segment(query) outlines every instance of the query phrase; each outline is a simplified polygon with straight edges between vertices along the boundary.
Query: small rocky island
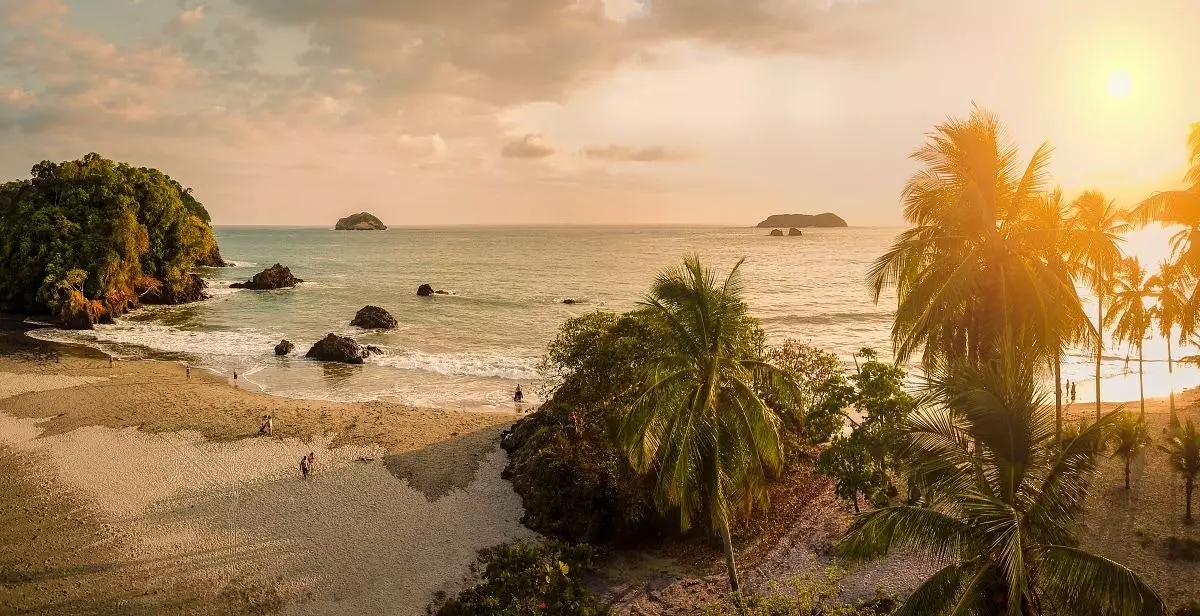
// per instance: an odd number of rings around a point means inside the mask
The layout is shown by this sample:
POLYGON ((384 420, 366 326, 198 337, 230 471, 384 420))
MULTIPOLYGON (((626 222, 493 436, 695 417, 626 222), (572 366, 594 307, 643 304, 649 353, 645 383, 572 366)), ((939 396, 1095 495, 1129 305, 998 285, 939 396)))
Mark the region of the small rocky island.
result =
POLYGON ((294 276, 288 267, 278 263, 254 275, 248 282, 231 284, 229 288, 238 288, 256 290, 269 290, 294 287, 298 283, 303 282, 303 280, 294 276))
POLYGON ((812 227, 825 228, 831 228, 848 227, 847 222, 834 213, 822 213, 817 215, 801 214, 780 214, 772 215, 756 225, 760 228, 795 228, 799 229, 812 227))
POLYGON ((388 228, 375 216, 366 212, 361 212, 339 219, 336 224, 334 230, 385 230, 388 228))

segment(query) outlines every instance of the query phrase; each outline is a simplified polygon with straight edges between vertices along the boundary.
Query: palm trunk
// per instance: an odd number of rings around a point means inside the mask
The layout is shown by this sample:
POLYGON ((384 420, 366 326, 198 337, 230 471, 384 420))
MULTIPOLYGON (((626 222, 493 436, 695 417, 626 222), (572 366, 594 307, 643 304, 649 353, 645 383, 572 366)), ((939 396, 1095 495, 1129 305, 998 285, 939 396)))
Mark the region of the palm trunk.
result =
POLYGON ((1185 510, 1185 521, 1188 525, 1193 523, 1192 512, 1192 497, 1194 489, 1194 478, 1189 476, 1186 481, 1185 492, 1186 507, 1185 510))
POLYGON ((723 514, 722 525, 722 529, 728 578, 732 594, 741 615, 745 616, 746 612, 745 606, 740 591, 740 586, 737 573, 730 528, 727 514, 723 514))
POLYGON ((1166 337, 1170 392, 1169 395, 1169 426, 1174 429, 1179 427, 1179 422, 1176 414, 1174 392, 1173 367, 1172 351, 1171 346, 1170 335, 1169 331, 1166 337))
POLYGON ((1124 461, 1124 469, 1125 489, 1128 490, 1130 489, 1130 470, 1131 460, 1128 456, 1124 461))
POLYGON ((1103 335, 1104 331, 1103 320, 1103 293, 1098 293, 1097 297, 1098 305, 1098 319, 1097 324, 1098 334, 1095 369, 1095 412, 1097 421, 1101 418, 1101 363, 1103 348, 1103 335))
POLYGON ((1143 344, 1138 344, 1138 358, 1139 380, 1139 388, 1140 410, 1141 418, 1145 421, 1145 407, 1144 384, 1143 353, 1143 344))
POLYGON ((1055 440, 1061 446, 1062 438, 1063 417, 1062 398, 1061 367, 1061 347, 1055 351, 1055 363, 1054 367, 1055 377, 1056 424, 1055 440))

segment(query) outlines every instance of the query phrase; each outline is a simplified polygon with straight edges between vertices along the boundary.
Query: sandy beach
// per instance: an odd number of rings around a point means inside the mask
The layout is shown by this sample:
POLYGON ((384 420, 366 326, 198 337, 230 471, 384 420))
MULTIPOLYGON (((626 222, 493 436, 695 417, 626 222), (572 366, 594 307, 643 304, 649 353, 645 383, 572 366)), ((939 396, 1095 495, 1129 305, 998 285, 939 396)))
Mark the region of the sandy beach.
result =
POLYGON ((245 391, 196 369, 189 378, 181 365, 157 362, 109 362, 92 354, 67 352, 58 357, 0 358, 0 527, 1 611, 8 613, 155 613, 420 614, 436 591, 453 591, 465 577, 478 549, 532 533, 520 526, 521 502, 499 475, 505 458, 497 446, 499 432, 515 418, 514 414, 446 412, 384 404, 340 404, 294 400, 245 391), (315 473, 306 481, 300 477, 298 459, 311 450, 317 459, 315 473), (274 435, 257 436, 261 416, 274 417, 274 435))

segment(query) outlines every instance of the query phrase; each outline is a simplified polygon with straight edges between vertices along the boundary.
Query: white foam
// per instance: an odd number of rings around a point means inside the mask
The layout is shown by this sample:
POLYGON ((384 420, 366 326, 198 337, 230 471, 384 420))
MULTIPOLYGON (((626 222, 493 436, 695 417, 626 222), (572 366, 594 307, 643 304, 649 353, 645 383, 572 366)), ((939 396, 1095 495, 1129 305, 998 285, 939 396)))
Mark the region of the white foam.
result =
POLYGON ((225 259, 227 266, 237 268, 253 267, 257 266, 257 262, 242 261, 238 261, 229 259, 225 259))
POLYGON ((370 361, 379 365, 409 370, 420 370, 448 376, 458 376, 507 379, 512 380, 537 380, 543 377, 536 368, 538 358, 513 356, 487 352, 468 352, 437 354, 409 350, 396 353, 373 357, 370 361))
POLYGON ((40 329, 27 332, 32 337, 44 341, 81 344, 107 350, 109 345, 133 345, 164 352, 233 357, 253 357, 262 356, 278 342, 280 335, 276 332, 267 333, 251 328, 200 332, 183 330, 159 324, 118 320, 115 324, 97 325, 94 330, 78 330, 40 329))

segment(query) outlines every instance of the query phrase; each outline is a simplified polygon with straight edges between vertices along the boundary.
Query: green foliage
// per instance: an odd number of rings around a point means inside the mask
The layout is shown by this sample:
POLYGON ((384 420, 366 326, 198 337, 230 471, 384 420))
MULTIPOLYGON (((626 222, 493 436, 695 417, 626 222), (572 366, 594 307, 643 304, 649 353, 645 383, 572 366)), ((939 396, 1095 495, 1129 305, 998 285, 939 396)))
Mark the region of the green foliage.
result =
POLYGON ((808 572, 789 578, 786 591, 781 590, 776 582, 772 581, 768 595, 750 597, 747 601, 748 612, 754 616, 885 616, 892 613, 896 603, 894 599, 881 594, 872 600, 847 603, 837 601, 842 593, 841 582, 846 572, 835 566, 831 566, 818 573, 808 572))
POLYGON ((89 301, 98 301, 109 314, 118 314, 138 303, 140 295, 154 289, 157 299, 170 303, 196 298, 199 284, 191 275, 192 268, 211 259, 217 252, 207 210, 173 179, 154 169, 137 168, 89 154, 80 160, 56 164, 46 161, 33 166, 30 179, 0 184, 0 309, 31 312, 58 311, 71 293, 63 293, 69 287, 89 301))
POLYGON ((1145 450, 1146 446, 1151 442, 1148 430, 1142 417, 1129 412, 1121 412, 1116 417, 1105 434, 1105 445, 1112 447, 1111 456, 1121 458, 1124 464, 1125 489, 1130 489, 1130 467, 1132 460, 1145 450))
POLYGON ((892 483, 893 478, 901 473, 906 464, 905 453, 907 446, 905 422, 917 403, 903 388, 905 373, 894 365, 877 361, 874 350, 865 349, 858 354, 867 359, 849 379, 835 377, 826 382, 824 402, 829 408, 826 413, 846 413, 852 409, 857 418, 849 435, 837 435, 818 461, 816 469, 834 479, 836 493, 853 504, 857 512, 859 494, 866 495, 872 502, 885 504, 896 491, 892 483))
POLYGON ((1174 616, 1200 616, 1200 599, 1194 599, 1177 607, 1174 612, 1174 616))
POLYGON ((1196 480, 1200 473, 1200 435, 1197 431, 1194 422, 1189 419, 1183 427, 1175 429, 1169 434, 1165 444, 1160 445, 1160 449, 1168 455, 1169 462, 1172 468, 1183 477, 1185 484, 1185 522, 1189 524, 1193 523, 1192 508, 1192 503, 1196 480))
POLYGON ((844 427, 845 421, 843 410, 848 404, 846 400, 848 394, 841 363, 835 355, 820 349, 788 339, 782 346, 769 349, 766 354, 766 361, 791 374, 804 404, 802 409, 797 405, 786 406, 771 396, 769 392, 764 392, 763 397, 775 409, 781 420, 783 429, 800 435, 804 442, 813 445, 827 442, 844 427))
POLYGON ((574 546, 557 542, 526 542, 520 541, 483 550, 473 568, 476 572, 482 567, 481 581, 435 607, 437 616, 599 616, 609 611, 582 583, 580 576, 591 567, 591 549, 585 545, 574 546))
POLYGON ((1168 560, 1195 562, 1200 562, 1200 540, 1183 537, 1170 536, 1165 539, 1166 556, 1168 560))
POLYGON ((923 407, 908 420, 913 456, 927 482, 926 506, 890 506, 859 515, 838 544, 841 555, 851 560, 870 560, 905 548, 945 564, 906 599, 896 615, 1055 613, 1085 615, 1166 614, 1162 600, 1132 571, 1112 561, 1073 547, 1073 536, 1097 463, 1097 450, 1104 430, 1116 419, 1109 413, 1062 447, 1055 442, 1055 421, 1047 415, 1048 398, 1042 390, 1041 357, 1009 348, 996 361, 983 366, 962 363, 934 370, 929 379, 923 407))

